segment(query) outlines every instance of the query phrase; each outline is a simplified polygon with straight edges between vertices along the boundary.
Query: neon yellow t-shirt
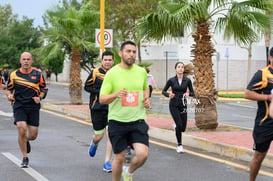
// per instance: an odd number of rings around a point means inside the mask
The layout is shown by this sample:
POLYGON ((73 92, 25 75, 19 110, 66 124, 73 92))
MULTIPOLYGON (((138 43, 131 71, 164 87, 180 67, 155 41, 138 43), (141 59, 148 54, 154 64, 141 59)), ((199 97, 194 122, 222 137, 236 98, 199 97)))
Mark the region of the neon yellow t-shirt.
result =
POLYGON ((146 116, 145 109, 143 105, 143 101, 144 97, 143 92, 146 89, 148 89, 148 85, 147 74, 145 69, 134 64, 131 69, 123 69, 117 65, 110 69, 106 74, 100 91, 100 95, 108 95, 116 92, 124 88, 128 93, 126 97, 122 98, 116 98, 113 102, 109 104, 108 120, 114 120, 122 122, 132 122, 141 119, 146 120, 146 116))

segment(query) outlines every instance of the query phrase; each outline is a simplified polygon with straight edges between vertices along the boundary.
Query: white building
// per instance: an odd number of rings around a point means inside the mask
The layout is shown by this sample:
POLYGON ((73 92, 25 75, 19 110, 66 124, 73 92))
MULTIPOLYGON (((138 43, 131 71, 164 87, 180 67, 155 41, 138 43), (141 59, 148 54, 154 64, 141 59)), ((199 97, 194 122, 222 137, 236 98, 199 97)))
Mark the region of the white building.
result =
MULTIPOLYGON (((234 41, 224 42, 220 35, 214 35, 211 42, 214 44, 216 51, 220 54, 218 59, 216 55, 212 58, 213 64, 213 68, 215 75, 215 86, 218 91, 244 91, 248 82, 247 78, 248 64, 248 51, 245 49, 238 46, 234 41)), ((148 61, 153 63, 151 67, 150 66, 151 73, 154 77, 159 88, 163 88, 168 78, 175 75, 174 66, 177 61, 182 61, 186 64, 191 62, 192 59, 191 54, 191 47, 193 43, 191 36, 185 37, 178 40, 166 42, 164 44, 148 43, 143 43, 141 49, 142 62, 148 61), (166 52, 168 52, 168 57, 166 56, 166 52)), ((250 79, 256 71, 261 68, 266 66, 266 50, 264 40, 261 41, 252 45, 252 55, 250 71, 250 79)), ((64 65, 64 69, 63 73, 58 75, 58 80, 60 81, 69 82, 69 77, 70 63, 66 60, 64 65)), ((88 75, 83 69, 81 75, 83 83, 84 83, 88 75)), ((55 80, 54 74, 51 80, 55 80)), ((270 49, 273 43, 271 40, 270 49)))

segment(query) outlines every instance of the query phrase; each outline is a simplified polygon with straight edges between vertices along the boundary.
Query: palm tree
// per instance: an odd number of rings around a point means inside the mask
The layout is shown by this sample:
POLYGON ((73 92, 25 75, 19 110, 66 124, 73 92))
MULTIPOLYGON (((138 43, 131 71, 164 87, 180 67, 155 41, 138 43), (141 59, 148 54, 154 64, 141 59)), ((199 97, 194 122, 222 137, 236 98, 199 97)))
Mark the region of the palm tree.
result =
MULTIPOLYGON (((271 36, 271 31, 273 24, 272 24, 273 22, 271 22, 271 26, 270 26, 266 29, 264 37, 265 41, 266 53, 266 59, 267 57, 266 61, 266 65, 270 64, 269 63, 268 57, 269 53, 269 47, 271 36)), ((266 15, 268 15, 272 17, 273 15, 268 13, 271 13, 266 11, 266 15)))
POLYGON ((62 72, 64 63, 65 55, 60 44, 56 43, 51 43, 46 46, 47 47, 42 47, 38 49, 39 58, 40 57, 42 57, 43 61, 43 65, 47 68, 51 69, 52 73, 54 73, 56 77, 56 83, 58 80, 58 74, 62 72))
POLYGON ((214 28, 216 32, 220 31, 223 32, 225 40, 233 37, 235 41, 245 45, 258 40, 270 22, 269 17, 265 15, 265 11, 272 11, 272 0, 248 0, 239 2, 232 0, 174 0, 172 1, 160 1, 156 11, 147 15, 139 21, 138 28, 140 28, 139 37, 143 39, 148 39, 163 40, 161 39, 180 35, 186 29, 193 29, 192 36, 195 42, 192 46, 191 52, 193 56, 194 74, 194 80, 195 94, 200 103, 196 106, 196 110, 203 110, 201 111, 196 111, 195 114, 196 126, 201 129, 214 129, 218 127, 216 106, 217 92, 215 87, 212 58, 215 54, 215 50, 211 40, 211 29, 214 28))
MULTIPOLYGON (((51 44, 58 44, 52 47, 61 49, 64 53, 64 54, 68 54, 71 58, 70 79, 70 85, 69 89, 70 99, 71 104, 82 104, 82 81, 80 76, 81 74, 81 51, 93 51, 95 48, 95 42, 94 38, 95 28, 98 27, 99 17, 99 13, 92 10, 91 5, 89 4, 85 4, 78 10, 73 7, 63 8, 58 8, 57 11, 47 11, 47 17, 52 27, 48 29, 43 37, 49 44, 44 48, 52 48, 51 44)), ((60 51, 55 50, 56 53, 60 51)))

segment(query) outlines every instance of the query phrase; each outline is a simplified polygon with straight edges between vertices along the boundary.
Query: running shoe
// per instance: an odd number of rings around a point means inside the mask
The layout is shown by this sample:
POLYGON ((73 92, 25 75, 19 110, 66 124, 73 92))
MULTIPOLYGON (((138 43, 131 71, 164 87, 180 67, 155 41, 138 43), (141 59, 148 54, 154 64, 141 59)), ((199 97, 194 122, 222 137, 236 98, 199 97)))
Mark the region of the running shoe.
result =
POLYGON ((122 174, 123 178, 123 181, 133 181, 132 176, 133 174, 128 173, 128 166, 123 166, 123 170, 122 174))
POLYGON ((21 164, 22 168, 27 168, 29 163, 29 161, 28 157, 24 157, 21 164))
POLYGON ((110 162, 108 161, 104 163, 103 167, 103 171, 108 172, 106 173, 112 172, 112 167, 110 162))
POLYGON ((178 152, 176 153, 184 153, 184 150, 182 145, 180 145, 178 146, 176 151, 178 152))
POLYGON ((27 146, 26 144, 27 148, 27 153, 30 153, 31 151, 31 147, 29 141, 27 141, 27 146))
POLYGON ((89 156, 92 157, 94 157, 96 153, 97 147, 98 146, 95 146, 94 142, 93 144, 93 139, 90 144, 88 152, 89 152, 89 156))

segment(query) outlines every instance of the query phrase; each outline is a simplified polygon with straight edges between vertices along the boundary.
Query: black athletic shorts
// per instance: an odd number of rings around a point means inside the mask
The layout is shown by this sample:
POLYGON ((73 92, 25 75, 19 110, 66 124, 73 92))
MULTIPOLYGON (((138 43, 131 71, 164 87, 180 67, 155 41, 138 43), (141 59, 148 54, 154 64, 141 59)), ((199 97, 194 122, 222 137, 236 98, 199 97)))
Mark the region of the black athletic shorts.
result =
POLYGON ((108 115, 108 111, 104 110, 95 110, 91 109, 91 120, 93 125, 93 129, 96 131, 99 131, 105 129, 108 124, 108 119, 107 121, 108 115))
POLYGON ((20 121, 24 121, 28 124, 27 125, 35 126, 38 127, 39 125, 39 109, 27 108, 20 107, 15 109, 14 110, 14 124, 17 125, 15 124, 20 121))
POLYGON ((112 146, 113 150, 115 154, 119 153, 123 151, 129 146, 130 146, 134 143, 141 143, 146 145, 149 146, 149 138, 148 131, 149 127, 144 120, 138 120, 133 122, 125 123, 113 120, 109 120, 109 126, 108 128, 109 136, 112 146))
POLYGON ((270 145, 272 141, 273 140, 268 140, 268 141, 261 143, 256 144, 258 143, 254 143, 253 150, 261 152, 261 153, 266 152, 267 152, 270 147, 270 145))

